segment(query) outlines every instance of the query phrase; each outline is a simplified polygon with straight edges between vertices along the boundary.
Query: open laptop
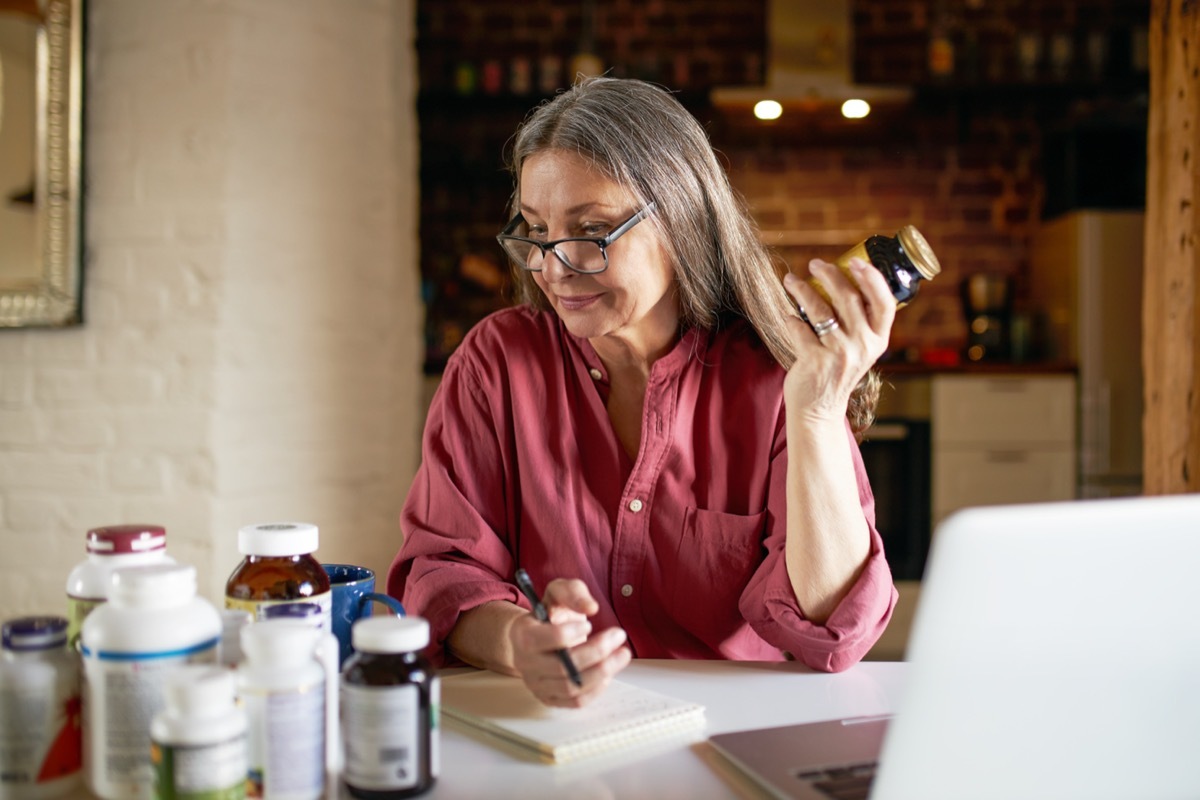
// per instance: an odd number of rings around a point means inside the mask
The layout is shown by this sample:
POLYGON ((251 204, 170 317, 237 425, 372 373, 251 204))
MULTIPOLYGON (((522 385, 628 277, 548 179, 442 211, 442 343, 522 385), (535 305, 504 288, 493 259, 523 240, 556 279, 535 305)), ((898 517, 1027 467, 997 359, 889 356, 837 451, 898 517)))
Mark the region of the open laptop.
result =
POLYGON ((937 528, 909 643, 905 690, 892 719, 842 720, 712 735, 709 740, 718 751, 775 797, 826 800, 831 797, 918 800, 978 798, 1130 799, 1200 797, 1200 525, 1200 494, 972 508, 950 516, 937 528))

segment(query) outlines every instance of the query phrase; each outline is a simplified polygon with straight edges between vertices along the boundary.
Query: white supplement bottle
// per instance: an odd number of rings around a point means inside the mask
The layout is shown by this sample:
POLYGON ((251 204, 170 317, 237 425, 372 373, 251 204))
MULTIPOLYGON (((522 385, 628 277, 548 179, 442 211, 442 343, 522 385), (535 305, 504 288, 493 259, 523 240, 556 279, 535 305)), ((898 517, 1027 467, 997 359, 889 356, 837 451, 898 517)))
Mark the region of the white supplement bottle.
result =
POLYGON ((327 717, 327 706, 337 704, 336 673, 329 674, 328 659, 323 657, 323 631, 305 622, 282 619, 268 619, 247 625, 242 632, 243 663, 238 667, 238 696, 248 716, 248 766, 247 797, 274 800, 318 800, 334 782, 329 772, 330 752, 336 737, 327 732, 328 720, 337 718, 336 713, 327 717))
POLYGON ((230 669, 236 668, 243 661, 243 655, 241 649, 241 630, 253 621, 252 615, 246 611, 238 609, 223 608, 218 610, 222 621, 222 631, 221 638, 218 648, 218 663, 230 669))
POLYGON ((124 567, 175 562, 166 554, 166 532, 163 526, 144 524, 122 524, 94 528, 88 531, 86 537, 87 558, 75 566, 69 574, 66 584, 68 612, 68 640, 73 647, 77 642, 83 620, 98 605, 107 600, 113 570, 124 567))
POLYGON ((105 800, 134 800, 153 797, 154 772, 150 757, 150 723, 163 705, 163 687, 168 674, 182 665, 193 663, 215 664, 222 623, 215 606, 196 595, 196 569, 189 565, 175 564, 123 568, 114 571, 108 602, 95 609, 84 621, 81 638, 84 673, 85 724, 83 729, 85 778, 92 792, 105 800))
POLYGON ((264 610, 266 620, 287 620, 293 623, 306 625, 317 630, 316 655, 328 676, 335 676, 328 683, 329 693, 326 705, 327 783, 340 772, 342 759, 339 712, 337 692, 338 686, 336 678, 339 671, 340 652, 337 638, 325 627, 326 617, 324 610, 319 605, 312 603, 293 603, 289 604, 267 606, 264 610))
POLYGON ((38 616, 14 619, 3 623, 0 662, 0 797, 27 800, 77 795, 82 765, 80 680, 77 656, 67 648, 67 619, 55 616, 38 616))
POLYGON ((166 680, 164 690, 165 707, 155 717, 151 726, 151 755, 156 777, 155 797, 161 800, 242 800, 245 796, 245 783, 247 771, 246 715, 236 702, 235 672, 227 668, 207 665, 187 665, 174 670, 166 680))

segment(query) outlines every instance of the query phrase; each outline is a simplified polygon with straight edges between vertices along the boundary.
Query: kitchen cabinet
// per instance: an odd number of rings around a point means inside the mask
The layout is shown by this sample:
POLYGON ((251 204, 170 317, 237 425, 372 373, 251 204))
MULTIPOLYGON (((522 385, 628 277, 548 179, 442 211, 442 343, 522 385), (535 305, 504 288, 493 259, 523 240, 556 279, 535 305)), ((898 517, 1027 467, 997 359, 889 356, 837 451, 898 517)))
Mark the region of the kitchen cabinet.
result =
POLYGON ((1076 498, 1076 386, 1074 374, 934 375, 931 381, 932 519, 935 527, 950 513, 966 506, 1068 500, 1076 498))
MULTIPOLYGON (((994 364, 985 372, 966 372, 887 375, 878 413, 890 425, 897 421, 929 425, 929 493, 908 492, 903 495, 905 502, 929 502, 925 518, 934 527, 953 511, 969 506, 1065 500, 1077 497, 1077 377, 1071 372, 1016 372, 994 364)), ((921 583, 895 564, 893 568, 899 599, 890 625, 866 658, 874 660, 903 660, 913 617, 920 599, 921 583)), ((903 519, 913 518, 913 508, 885 501, 896 494, 876 482, 894 480, 893 473, 874 474, 870 430, 862 449, 877 497, 877 517, 888 553, 898 549, 903 555, 905 540, 917 541, 919 535, 927 548, 932 531, 904 532, 903 519)))

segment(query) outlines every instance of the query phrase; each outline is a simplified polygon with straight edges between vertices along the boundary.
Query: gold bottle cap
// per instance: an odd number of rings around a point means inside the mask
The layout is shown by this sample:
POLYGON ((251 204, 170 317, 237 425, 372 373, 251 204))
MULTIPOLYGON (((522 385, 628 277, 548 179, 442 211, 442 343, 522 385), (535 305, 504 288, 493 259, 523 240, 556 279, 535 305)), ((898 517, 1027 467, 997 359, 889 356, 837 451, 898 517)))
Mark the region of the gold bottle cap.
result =
POLYGON ((940 273, 941 267, 937 257, 923 235, 913 225, 905 225, 897 232, 897 237, 902 248, 922 277, 928 280, 933 278, 940 273))

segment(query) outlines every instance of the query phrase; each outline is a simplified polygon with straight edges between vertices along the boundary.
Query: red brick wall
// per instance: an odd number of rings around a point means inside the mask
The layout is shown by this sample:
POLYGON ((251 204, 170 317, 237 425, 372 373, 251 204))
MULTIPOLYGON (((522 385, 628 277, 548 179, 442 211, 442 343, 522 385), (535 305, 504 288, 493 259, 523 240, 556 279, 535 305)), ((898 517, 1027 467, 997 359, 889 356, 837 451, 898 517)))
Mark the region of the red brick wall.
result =
POLYGON ((842 243, 826 245, 814 244, 777 247, 794 271, 803 272, 812 256, 832 258, 868 233, 894 234, 903 224, 913 224, 927 236, 944 270, 934 281, 922 285, 918 298, 898 315, 892 338, 892 349, 933 347, 960 348, 967 335, 957 291, 960 280, 975 271, 995 271, 1018 276, 1027 265, 1026 249, 1041 191, 1041 182, 1033 170, 1037 152, 1020 133, 1024 125, 1011 122, 995 147, 976 144, 941 144, 897 150, 883 146, 794 148, 773 152, 734 150, 729 153, 734 183, 746 197, 769 243, 775 230, 785 242, 790 232, 832 230, 850 233, 842 243))
MULTIPOLYGON (((612 74, 649 78, 671 86, 706 125, 769 241, 816 241, 813 232, 894 233, 902 224, 914 223, 931 242, 945 269, 898 318, 892 348, 962 347, 966 333, 958 296, 959 280, 976 271, 996 271, 1014 275, 1022 299, 1030 235, 1042 213, 1045 191, 1044 137, 1074 116, 1091 114, 1137 93, 1145 78, 1106 71, 1101 77, 1087 74, 1086 41, 1093 29, 1112 34, 1110 61, 1129 61, 1128 31, 1145 25, 1149 12, 1146 0, 1011 0, 1003 5, 992 0, 853 0, 857 80, 908 83, 919 89, 904 112, 878 114, 856 128, 799 123, 772 128, 732 122, 729 112, 709 106, 706 92, 711 86, 760 82, 765 71, 766 0, 597 0, 594 19, 595 51, 612 74), (947 20, 958 39, 959 70, 951 81, 931 82, 925 61, 932 24, 947 20), (1032 80, 1014 78, 1017 37, 1035 33, 1046 55, 1032 80), (1049 44, 1056 35, 1073 43, 1069 72, 1049 75, 1049 44)), ((501 148, 526 111, 539 100, 537 67, 548 54, 565 66, 579 45, 584 3, 559 0, 497 1, 419 0, 418 41, 422 87, 422 266, 430 312, 431 372, 473 320, 502 302, 495 291, 483 289, 462 275, 463 254, 474 253, 500 261, 491 237, 503 221, 504 202, 512 186, 502 171, 501 148), (512 63, 527 60, 534 88, 527 94, 512 91, 512 63), (462 95, 454 82, 465 64, 476 75, 473 87, 462 95), (502 76, 498 86, 484 86, 483 73, 490 68, 502 76)), ((780 254, 801 270, 811 256, 833 256, 858 239, 778 247, 780 254)))

